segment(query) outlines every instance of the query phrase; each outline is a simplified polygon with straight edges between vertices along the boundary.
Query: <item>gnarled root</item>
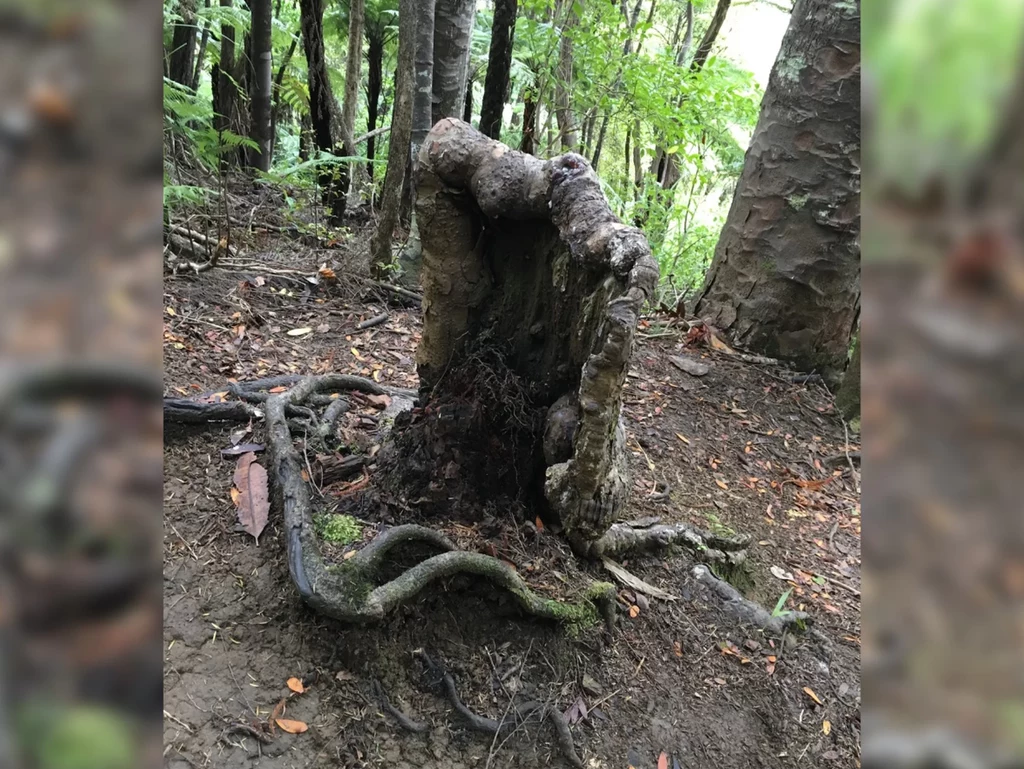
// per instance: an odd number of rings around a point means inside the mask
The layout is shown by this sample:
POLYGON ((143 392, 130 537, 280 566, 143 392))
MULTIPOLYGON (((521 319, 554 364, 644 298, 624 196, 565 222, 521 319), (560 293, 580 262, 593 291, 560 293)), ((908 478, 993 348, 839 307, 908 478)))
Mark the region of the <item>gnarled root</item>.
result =
POLYGON ((751 540, 749 535, 739 534, 726 537, 703 531, 684 523, 660 524, 655 520, 613 524, 599 539, 587 544, 584 554, 590 557, 616 557, 628 552, 646 552, 655 551, 674 545, 685 547, 700 561, 721 566, 729 570, 742 566, 746 560, 746 550, 751 540))
POLYGON ((692 572, 696 580, 707 587, 722 600, 724 608, 735 616, 739 622, 756 626, 772 635, 781 636, 787 632, 802 632, 811 624, 811 618, 808 614, 798 611, 789 611, 774 616, 762 607, 746 598, 734 587, 727 582, 715 576, 706 565, 696 565, 692 572))
POLYGON ((318 391, 349 386, 353 377, 328 377, 304 379, 288 391, 268 397, 265 404, 266 411, 268 454, 274 485, 275 499, 283 508, 289 570, 293 581, 304 601, 318 611, 343 621, 362 623, 377 621, 394 608, 413 597, 435 580, 463 573, 478 575, 507 590, 527 613, 573 625, 596 622, 614 602, 614 587, 599 583, 579 603, 567 603, 539 598, 523 581, 515 570, 499 559, 482 554, 457 550, 441 533, 412 523, 385 530, 354 556, 340 564, 330 565, 324 560, 313 526, 313 516, 309 490, 302 476, 302 464, 293 443, 286 416, 288 409, 318 391), (384 558, 393 547, 411 541, 422 542, 447 551, 418 563, 389 582, 376 585, 384 558))

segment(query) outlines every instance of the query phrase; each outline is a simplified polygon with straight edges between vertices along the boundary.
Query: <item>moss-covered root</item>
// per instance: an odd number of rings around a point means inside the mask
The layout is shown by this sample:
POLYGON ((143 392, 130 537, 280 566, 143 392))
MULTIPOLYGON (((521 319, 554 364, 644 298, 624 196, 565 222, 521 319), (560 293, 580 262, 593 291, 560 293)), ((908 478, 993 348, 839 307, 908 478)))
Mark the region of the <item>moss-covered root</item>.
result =
POLYGON ((597 583, 589 588, 585 597, 581 601, 572 603, 540 598, 530 589, 513 568, 499 559, 484 554, 461 551, 454 551, 435 556, 412 567, 393 580, 371 591, 366 601, 367 610, 381 616, 419 592, 434 580, 462 573, 472 574, 483 577, 512 594, 524 611, 535 616, 560 622, 568 627, 577 629, 595 624, 608 613, 606 606, 614 603, 615 588, 607 583, 597 583))

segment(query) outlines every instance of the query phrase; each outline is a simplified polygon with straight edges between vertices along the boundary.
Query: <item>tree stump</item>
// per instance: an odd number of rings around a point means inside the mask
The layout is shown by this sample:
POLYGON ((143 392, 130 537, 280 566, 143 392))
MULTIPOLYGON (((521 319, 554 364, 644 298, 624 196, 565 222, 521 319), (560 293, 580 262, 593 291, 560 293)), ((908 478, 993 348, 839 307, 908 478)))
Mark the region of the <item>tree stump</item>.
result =
POLYGON ((398 417, 381 457, 382 483, 388 491, 420 504, 448 506, 459 500, 467 511, 498 500, 514 500, 560 523, 576 551, 584 553, 616 522, 627 500, 629 483, 620 406, 640 308, 654 291, 659 272, 643 233, 614 216, 587 160, 573 152, 545 161, 493 141, 460 120, 449 118, 436 123, 420 149, 416 210, 423 250, 423 332, 417 355, 420 389, 418 406, 398 417))

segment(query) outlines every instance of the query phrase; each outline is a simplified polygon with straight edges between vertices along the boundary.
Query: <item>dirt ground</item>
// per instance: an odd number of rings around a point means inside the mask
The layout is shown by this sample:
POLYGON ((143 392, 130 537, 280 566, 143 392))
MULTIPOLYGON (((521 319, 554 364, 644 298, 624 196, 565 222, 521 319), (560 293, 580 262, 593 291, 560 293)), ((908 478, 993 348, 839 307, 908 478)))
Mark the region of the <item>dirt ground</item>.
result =
MULTIPOLYGON (((376 767, 427 768, 567 766, 548 723, 528 720, 502 741, 471 731, 426 679, 411 652, 422 647, 445 662, 469 708, 498 720, 507 715, 511 695, 523 693, 574 713, 573 738, 586 766, 655 769, 663 752, 669 767, 860 766, 860 512, 858 436, 846 432, 822 383, 794 383, 783 367, 751 363, 686 339, 685 323, 653 315, 644 324, 626 390, 625 412, 634 481, 631 514, 753 534, 747 595, 770 609, 791 588, 785 608, 808 611, 827 642, 812 638, 771 639, 738 624, 690 574, 694 561, 684 552, 627 560, 629 571, 681 599, 644 603, 623 590, 624 602, 638 606, 635 618, 625 611, 607 645, 599 628, 572 637, 549 624, 523 617, 509 599, 488 586, 462 576, 434 586, 375 628, 352 628, 317 615, 301 604, 288 576, 278 510, 258 542, 239 528, 230 492, 235 459, 220 456, 240 425, 166 426, 164 612, 165 660, 165 767, 376 767), (308 724, 305 734, 276 733, 266 744, 230 726, 266 722, 285 698, 285 718, 308 724), (431 726, 424 736, 404 731, 379 708, 370 687, 376 677, 403 711, 431 726), (669 363, 677 355, 701 358, 711 369, 696 378, 669 363), (296 695, 285 684, 293 676, 307 689, 296 695)), ((350 274, 361 271, 366 233, 354 233, 337 248, 312 249, 296 241, 258 234, 241 266, 222 266, 198 276, 169 276, 165 283, 165 395, 178 397, 226 389, 226 382, 280 374, 359 373, 396 386, 416 386, 414 356, 420 325, 417 309, 387 305, 388 297, 350 274), (387 311, 387 323, 357 332, 356 322, 387 311)), ((552 567, 567 550, 555 534, 496 510, 500 531, 528 532, 502 552, 537 590, 577 577, 552 567)), ((347 415, 340 432, 353 451, 375 446, 374 405, 365 403, 347 415)), ((323 504, 337 510, 354 510, 359 479, 322 489, 323 504)), ((595 579, 608 579, 598 564, 575 565, 595 579)), ((256 421, 244 441, 262 441, 262 425, 256 421)))

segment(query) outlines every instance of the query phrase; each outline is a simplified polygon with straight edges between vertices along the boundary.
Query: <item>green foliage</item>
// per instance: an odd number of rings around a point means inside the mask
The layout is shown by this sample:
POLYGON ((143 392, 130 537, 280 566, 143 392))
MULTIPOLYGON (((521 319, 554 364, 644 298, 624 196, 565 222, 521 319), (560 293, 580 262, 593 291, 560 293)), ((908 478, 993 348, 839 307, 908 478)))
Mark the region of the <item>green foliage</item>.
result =
POLYGON ((868 144, 875 183, 892 187, 913 196, 936 177, 954 181, 990 136, 1002 99, 1019 66, 1024 20, 1024 5, 1017 0, 964 0, 955 4, 937 0, 867 0, 863 5, 864 51, 869 90, 873 103, 875 140, 868 144))
POLYGON ((779 598, 772 612, 772 617, 783 617, 792 613, 790 611, 783 608, 792 593, 793 588, 789 588, 779 598))
POLYGON ((22 706, 17 715, 17 735, 32 764, 40 769, 130 769, 138 765, 137 745, 130 725, 123 715, 99 707, 85 706, 71 707, 40 705, 22 706))

